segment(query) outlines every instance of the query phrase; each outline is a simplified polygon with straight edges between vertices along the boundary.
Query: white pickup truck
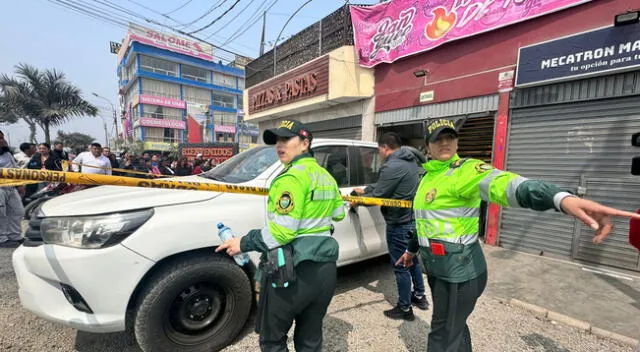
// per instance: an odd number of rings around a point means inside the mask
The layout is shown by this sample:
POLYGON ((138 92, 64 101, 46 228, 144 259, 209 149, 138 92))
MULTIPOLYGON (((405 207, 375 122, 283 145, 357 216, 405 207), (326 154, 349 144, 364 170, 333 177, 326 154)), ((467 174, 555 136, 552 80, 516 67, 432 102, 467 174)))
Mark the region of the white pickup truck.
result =
MULTIPOLYGON (((247 320, 254 300, 252 280, 259 254, 251 254, 252 262, 241 268, 229 256, 213 253, 219 242, 216 224, 222 222, 240 236, 266 224, 266 196, 195 191, 102 186, 50 199, 36 210, 37 216, 30 220, 25 243, 13 253, 13 264, 19 285, 19 296, 23 307, 43 318, 81 330, 95 332, 113 332, 133 329, 138 345, 145 351, 209 351, 223 349, 238 335, 247 320)), ((312 146, 316 158, 336 179, 343 195, 349 194, 352 189, 376 182, 380 162, 376 143, 347 140, 316 139, 312 146)), ((385 221, 378 207, 350 207, 346 202, 347 218, 335 224, 334 236, 340 244, 339 266, 386 254, 385 221)), ((267 187, 282 168, 273 146, 258 146, 235 156, 206 173, 180 178, 181 180, 267 187)))

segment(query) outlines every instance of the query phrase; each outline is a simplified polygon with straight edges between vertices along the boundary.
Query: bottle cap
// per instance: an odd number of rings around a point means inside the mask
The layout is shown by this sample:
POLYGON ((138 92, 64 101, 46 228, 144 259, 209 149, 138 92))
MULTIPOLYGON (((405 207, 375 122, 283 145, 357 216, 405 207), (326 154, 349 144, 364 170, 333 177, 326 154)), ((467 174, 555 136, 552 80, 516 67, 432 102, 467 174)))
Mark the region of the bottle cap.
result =
POLYGON ((222 223, 218 223, 217 226, 218 229, 222 229, 224 226, 224 224, 222 223))

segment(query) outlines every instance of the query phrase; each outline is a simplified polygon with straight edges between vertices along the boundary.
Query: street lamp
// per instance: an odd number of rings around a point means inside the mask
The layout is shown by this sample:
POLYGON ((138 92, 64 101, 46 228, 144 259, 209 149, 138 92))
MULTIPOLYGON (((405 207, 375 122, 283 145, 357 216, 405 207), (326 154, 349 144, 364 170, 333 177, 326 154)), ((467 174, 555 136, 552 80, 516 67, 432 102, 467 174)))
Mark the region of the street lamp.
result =
MULTIPOLYGON (((98 98, 102 99, 108 102, 112 109, 114 122, 115 123, 116 141, 119 137, 119 133, 118 126, 119 122, 117 116, 116 110, 114 106, 109 99, 105 98, 106 97, 101 96, 94 92, 91 94, 98 98)), ((117 147, 117 143, 116 142, 116 147, 117 147)))
POLYGON ((104 127, 105 133, 105 141, 106 147, 108 147, 110 148, 109 136, 106 122, 103 116, 100 115, 101 120, 102 119, 104 127))

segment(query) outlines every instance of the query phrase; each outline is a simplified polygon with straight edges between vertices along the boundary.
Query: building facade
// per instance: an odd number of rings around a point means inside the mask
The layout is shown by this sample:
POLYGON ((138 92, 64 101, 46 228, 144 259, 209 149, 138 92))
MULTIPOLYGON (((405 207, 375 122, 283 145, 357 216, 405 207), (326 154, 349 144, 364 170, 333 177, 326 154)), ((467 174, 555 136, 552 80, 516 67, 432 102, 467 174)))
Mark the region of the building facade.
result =
POLYGON ((168 151, 182 143, 207 143, 218 142, 253 143, 258 135, 257 127, 244 123, 242 117, 244 69, 214 62, 213 48, 205 44, 132 25, 118 55, 118 71, 124 133, 128 140, 143 142, 145 151, 168 151))
MULTIPOLYGON (((443 44, 433 49, 375 66, 375 123, 377 131, 398 131, 408 143, 423 147, 424 123, 436 118, 452 118, 461 126, 460 155, 492 161, 495 166, 533 178, 552 182, 581 196, 630 211, 637 209, 640 196, 640 180, 630 176, 630 164, 634 151, 630 145, 631 135, 640 130, 640 22, 614 26, 614 16, 638 8, 638 2, 630 0, 603 0, 599 1, 575 1, 573 5, 514 24, 443 44)), ((519 209, 503 209, 491 204, 486 219, 486 242, 508 248, 640 271, 640 253, 627 243, 628 224, 621 219, 616 220, 614 233, 603 245, 591 244, 592 231, 580 222, 555 212, 537 212, 519 209)), ((460 19, 467 9, 454 1, 443 1, 443 8, 449 3, 460 19)), ((416 14, 408 6, 402 14, 416 14)), ((413 27, 419 27, 419 17, 414 17, 413 27)), ((428 38, 430 28, 428 23, 424 29, 428 38)), ((492 22, 479 16, 479 21, 492 22)))
POLYGON ((326 137, 371 140, 375 138, 373 129, 374 107, 374 81, 373 70, 360 67, 357 62, 353 45, 353 30, 349 16, 348 7, 343 7, 295 35, 283 43, 247 65, 247 85, 244 101, 245 120, 258 124, 261 131, 275 127, 280 120, 290 118, 307 123, 316 138, 326 137), (274 70, 274 54, 276 58, 274 70))

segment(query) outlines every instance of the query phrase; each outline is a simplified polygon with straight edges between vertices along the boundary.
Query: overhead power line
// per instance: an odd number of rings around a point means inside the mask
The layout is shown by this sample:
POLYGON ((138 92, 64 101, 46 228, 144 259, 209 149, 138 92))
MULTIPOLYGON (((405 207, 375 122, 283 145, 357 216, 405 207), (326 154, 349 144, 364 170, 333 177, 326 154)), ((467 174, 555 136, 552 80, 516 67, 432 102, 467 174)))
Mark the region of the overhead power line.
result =
POLYGON ((167 12, 162 15, 167 16, 178 11, 186 6, 194 0, 189 0, 185 2, 185 3, 178 7, 173 10, 167 12))
MULTIPOLYGON (((224 41, 222 45, 226 45, 243 35, 246 31, 253 27, 261 18, 260 14, 254 18, 255 19, 242 30, 238 29, 237 31, 224 41)), ((269 7, 265 10, 268 11, 280 0, 274 0, 269 7)))
MULTIPOLYGON (((62 7, 76 12, 102 21, 107 23, 125 28, 128 28, 128 23, 117 19, 124 17, 124 20, 141 25, 137 21, 129 17, 114 13, 115 10, 123 14, 137 18, 145 22, 154 24, 191 38, 198 41, 211 45, 222 52, 234 55, 242 56, 246 55, 227 49, 213 43, 209 42, 183 31, 164 24, 150 18, 141 15, 126 8, 105 0, 92 0, 105 7, 100 7, 78 1, 70 0, 46 0, 62 7), (104 8, 107 7, 113 10, 104 8)), ((236 57, 225 57, 219 51, 216 56, 227 61, 233 61, 236 57)))
POLYGON ((231 23, 239 17, 247 8, 253 4, 255 0, 252 0, 248 2, 246 6, 239 11, 234 17, 225 24, 221 26, 220 27, 219 29, 205 37, 205 40, 210 38, 218 33, 223 29, 224 29, 231 23))
POLYGON ((224 17, 226 15, 238 4, 240 0, 236 0, 227 10, 215 19, 208 24, 201 28, 193 31, 189 32, 189 34, 194 34, 208 28, 224 17))
POLYGON ((227 0, 219 0, 219 1, 206 11, 201 16, 190 22, 181 26, 181 27, 185 28, 190 26, 194 24, 208 15, 224 4, 227 0))

